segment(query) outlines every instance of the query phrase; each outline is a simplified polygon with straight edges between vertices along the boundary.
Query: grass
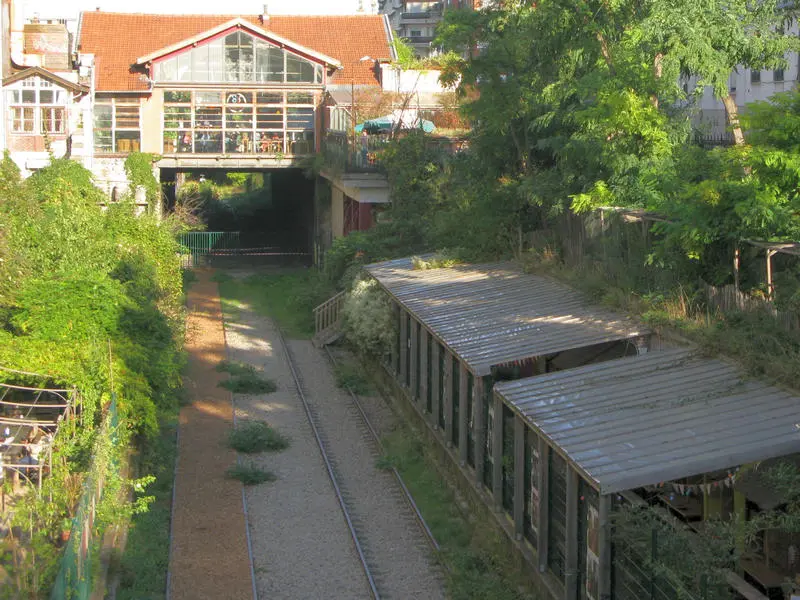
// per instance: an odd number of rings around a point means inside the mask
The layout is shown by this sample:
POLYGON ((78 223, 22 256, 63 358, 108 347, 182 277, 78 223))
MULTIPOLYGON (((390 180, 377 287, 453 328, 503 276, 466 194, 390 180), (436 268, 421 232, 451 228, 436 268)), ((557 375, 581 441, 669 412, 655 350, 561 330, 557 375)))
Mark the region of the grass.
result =
POLYGON ((631 286, 616 285, 601 271, 568 267, 556 260, 540 260, 534 263, 529 261, 523 266, 534 272, 546 274, 566 282, 584 293, 590 301, 638 316, 643 322, 664 335, 675 334, 696 343, 701 351, 708 356, 725 356, 737 363, 749 375, 787 386, 800 392, 800 331, 788 331, 769 315, 762 312, 737 312, 725 314, 707 309, 701 296, 691 289, 680 285, 658 292, 641 292, 631 286))
POLYGON ((502 533, 478 519, 471 523, 458 507, 458 501, 447 483, 439 473, 433 460, 426 456, 422 442, 408 427, 402 425, 383 439, 386 452, 376 463, 379 468, 387 469, 393 466, 400 472, 433 534, 442 549, 441 558, 450 570, 448 574, 448 597, 454 600, 482 600, 489 597, 495 600, 517 600, 536 598, 528 582, 513 565, 513 559, 508 555, 502 533))
POLYGON ((288 337, 299 339, 307 339, 314 335, 313 308, 325 301, 335 292, 332 287, 315 269, 296 269, 267 274, 256 274, 243 279, 225 278, 221 276, 219 284, 224 310, 228 307, 250 306, 259 313, 273 318, 288 337))
POLYGON ((165 419, 167 423, 163 425, 160 436, 143 448, 140 463, 140 472, 153 474, 156 479, 147 489, 146 494, 156 497, 146 512, 133 515, 124 552, 121 557, 111 563, 118 570, 119 586, 115 597, 120 600, 163 599, 165 592, 170 543, 169 539, 172 495, 175 461, 177 455, 175 413, 171 413, 165 419))
POLYGON ((334 368, 334 375, 337 386, 341 388, 348 388, 357 395, 365 396, 373 394, 374 390, 370 382, 363 369, 360 365, 344 362, 340 359, 336 359, 338 360, 334 368))
POLYGON ((263 470, 252 464, 236 464, 228 469, 226 472, 227 477, 238 480, 247 486, 259 484, 274 481, 278 478, 272 472, 263 470))
POLYGON ((241 453, 258 453, 268 451, 276 452, 281 451, 289 447, 289 439, 263 421, 248 421, 236 426, 229 434, 228 443, 230 447, 241 453))
POLYGON ((222 372, 228 372, 231 377, 227 380, 221 381, 218 385, 234 393, 245 394, 265 394, 275 392, 277 387, 274 381, 261 377, 253 366, 243 363, 226 361, 222 361, 217 365, 216 370, 222 372))

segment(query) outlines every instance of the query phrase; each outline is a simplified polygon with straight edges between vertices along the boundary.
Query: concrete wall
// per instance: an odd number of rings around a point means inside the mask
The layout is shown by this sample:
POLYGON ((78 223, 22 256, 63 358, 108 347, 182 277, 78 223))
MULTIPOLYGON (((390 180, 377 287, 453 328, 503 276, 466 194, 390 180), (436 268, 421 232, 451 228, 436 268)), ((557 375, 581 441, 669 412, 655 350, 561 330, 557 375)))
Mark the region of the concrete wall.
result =
POLYGON ((331 200, 331 229, 334 240, 335 239, 344 235, 344 195, 343 191, 332 185, 331 200))
POLYGON ((163 108, 163 89, 155 88, 149 98, 144 98, 141 105, 141 110, 140 117, 142 129, 141 130, 141 148, 142 152, 160 154, 163 152, 162 118, 163 108))

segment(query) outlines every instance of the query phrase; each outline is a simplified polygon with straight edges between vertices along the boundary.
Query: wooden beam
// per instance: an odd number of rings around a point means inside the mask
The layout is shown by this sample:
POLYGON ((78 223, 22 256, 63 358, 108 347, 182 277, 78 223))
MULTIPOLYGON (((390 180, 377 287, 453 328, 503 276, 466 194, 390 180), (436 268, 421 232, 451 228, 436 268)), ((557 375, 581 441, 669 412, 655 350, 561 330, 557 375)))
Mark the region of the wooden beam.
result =
POLYGON ((419 363, 418 359, 419 353, 419 333, 420 325, 416 320, 412 319, 411 322, 411 359, 409 367, 410 369, 410 387, 411 397, 414 401, 418 401, 418 385, 419 372, 418 367, 419 363))
POLYGON ((524 509, 525 487, 525 446, 526 426, 524 421, 520 415, 515 414, 514 419, 514 491, 513 504, 514 526, 515 537, 518 541, 522 540, 524 532, 524 509))
POLYGON ((444 368, 443 381, 445 432, 445 441, 447 447, 452 447, 453 429, 453 372, 452 364, 453 358, 451 353, 445 349, 444 352, 444 368))
POLYGON ((420 385, 419 404, 423 414, 427 411, 428 376, 428 342, 431 335, 423 325, 420 332, 420 338, 419 342, 420 346, 420 385))
POLYGON ((577 597, 578 585, 577 571, 578 565, 578 503, 578 474, 568 463, 567 468, 566 491, 566 523, 565 540, 566 550, 565 581, 565 600, 571 600, 577 597))
POLYGON ((402 308, 400 311, 400 345, 399 349, 400 381, 402 386, 406 388, 408 379, 408 353, 409 343, 408 339, 409 333, 408 328, 409 316, 402 308))
POLYGON ((432 404, 431 417, 430 421, 436 431, 439 429, 439 415, 441 399, 440 391, 441 391, 440 381, 442 374, 440 368, 440 354, 441 348, 437 339, 432 339, 431 348, 431 386, 432 404))
POLYGON ((503 510, 503 443, 504 433, 503 402, 499 395, 493 393, 488 401, 493 403, 494 417, 494 423, 492 445, 491 450, 493 459, 492 480, 492 491, 495 505, 495 509, 499 511, 503 510))
POLYGON ((468 454, 468 429, 469 425, 467 404, 473 401, 468 396, 468 372, 464 362, 459 362, 459 438, 458 442, 459 452, 459 462, 462 467, 466 465, 468 454))
POLYGON ((540 470, 539 477, 539 499, 537 549, 539 561, 539 569, 542 573, 546 572, 548 560, 549 514, 549 504, 547 500, 549 496, 549 456, 550 448, 541 436, 539 439, 540 470))
POLYGON ((611 571, 612 567, 611 558, 611 496, 607 494, 599 496, 599 530, 598 534, 599 548, 599 563, 598 584, 600 600, 611 600, 611 571))
POLYGON ((479 487, 483 485, 484 467, 484 456, 486 440, 486 436, 484 418, 484 381, 482 377, 475 377, 473 386, 474 406, 474 413, 473 418, 475 430, 474 437, 475 478, 479 487))

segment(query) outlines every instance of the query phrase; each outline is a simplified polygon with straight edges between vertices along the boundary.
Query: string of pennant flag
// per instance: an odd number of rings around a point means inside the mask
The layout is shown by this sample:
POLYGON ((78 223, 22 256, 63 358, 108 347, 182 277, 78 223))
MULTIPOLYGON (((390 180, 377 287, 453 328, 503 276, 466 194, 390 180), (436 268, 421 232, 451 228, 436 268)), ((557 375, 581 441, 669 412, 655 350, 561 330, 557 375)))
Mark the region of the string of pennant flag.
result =
POLYGON ((670 490, 678 495, 685 496, 697 495, 702 494, 707 495, 713 491, 722 487, 731 488, 735 484, 740 468, 741 467, 737 467, 728 471, 725 477, 711 481, 707 481, 703 483, 689 484, 670 482, 662 482, 656 485, 645 486, 646 490, 651 492, 666 491, 670 490))

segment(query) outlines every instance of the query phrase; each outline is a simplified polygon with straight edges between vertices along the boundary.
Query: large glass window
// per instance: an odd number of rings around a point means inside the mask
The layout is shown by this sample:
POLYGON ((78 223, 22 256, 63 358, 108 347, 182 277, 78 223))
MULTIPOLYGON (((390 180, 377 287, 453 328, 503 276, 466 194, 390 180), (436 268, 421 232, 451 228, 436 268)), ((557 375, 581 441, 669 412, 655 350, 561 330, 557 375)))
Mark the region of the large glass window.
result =
POLYGON ((36 77, 31 77, 18 83, 19 89, 8 89, 7 94, 7 102, 9 107, 11 131, 15 133, 34 134, 66 134, 66 106, 68 99, 67 91, 54 85, 50 81, 36 77))
MULTIPOLYGON (((112 99, 98 99, 95 104, 94 117, 94 130, 95 152, 100 153, 126 153, 140 151, 140 103, 138 98, 114 98, 112 99)), ((169 118, 180 121, 179 116, 171 113, 169 118)))
POLYGON ((278 90, 259 91, 228 89, 224 90, 168 90, 164 91, 163 134, 163 152, 168 153, 236 153, 301 155, 313 153, 315 145, 315 97, 313 93, 288 93, 278 90))
POLYGON ((323 67, 317 64, 241 31, 237 31, 207 43, 192 48, 178 55, 156 62, 154 69, 154 80, 161 82, 181 81, 192 82, 258 82, 323 84, 323 67))

